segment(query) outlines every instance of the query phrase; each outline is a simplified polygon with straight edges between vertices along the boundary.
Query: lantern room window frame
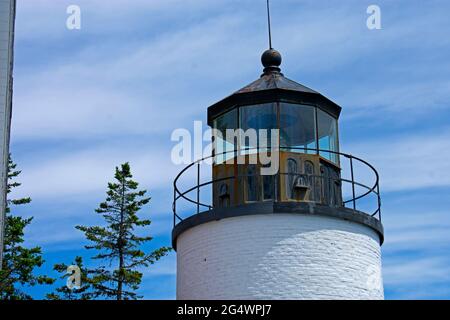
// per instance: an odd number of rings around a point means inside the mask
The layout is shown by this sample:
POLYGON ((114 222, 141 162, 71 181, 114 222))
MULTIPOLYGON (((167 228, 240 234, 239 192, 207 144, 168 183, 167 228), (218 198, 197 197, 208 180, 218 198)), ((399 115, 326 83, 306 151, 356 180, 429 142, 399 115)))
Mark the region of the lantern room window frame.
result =
MULTIPOLYGON (((242 127, 242 108, 251 107, 257 108, 266 105, 275 105, 274 109, 276 113, 276 127, 281 130, 280 124, 281 126, 280 120, 282 104, 286 104, 292 106, 301 108, 302 106, 307 107, 312 107, 314 110, 314 124, 315 148, 305 148, 304 152, 298 151, 292 151, 297 153, 316 154, 320 156, 322 160, 329 162, 339 168, 340 166, 340 160, 336 153, 328 153, 325 151, 340 152, 339 133, 339 124, 338 119, 332 114, 328 112, 316 104, 295 102, 291 101, 273 101, 269 102, 266 102, 254 104, 243 104, 235 105, 219 115, 216 116, 211 122, 213 129, 217 129, 217 122, 219 118, 229 116, 234 112, 236 117, 233 122, 236 124, 236 128, 226 128, 229 129, 240 129, 245 130, 252 127, 242 127), (332 139, 332 144, 334 144, 334 148, 324 149, 320 148, 319 125, 320 127, 319 112, 321 112, 332 119, 335 130, 336 137, 332 139)), ((235 149, 234 151, 243 152, 247 147, 243 144, 242 137, 239 137, 234 143, 235 149)), ((288 151, 292 148, 297 146, 293 145, 281 145, 281 135, 278 142, 279 144, 279 150, 284 150, 288 151)), ((217 150, 217 140, 214 143, 214 152, 220 153, 224 151, 233 151, 228 148, 221 147, 225 150, 217 150)), ((226 141, 226 135, 223 136, 223 141, 226 141)), ((218 129, 223 133, 223 128, 218 129)), ((232 156, 226 156, 227 160, 232 156)), ((222 163, 224 161, 218 161, 218 163, 222 163)))

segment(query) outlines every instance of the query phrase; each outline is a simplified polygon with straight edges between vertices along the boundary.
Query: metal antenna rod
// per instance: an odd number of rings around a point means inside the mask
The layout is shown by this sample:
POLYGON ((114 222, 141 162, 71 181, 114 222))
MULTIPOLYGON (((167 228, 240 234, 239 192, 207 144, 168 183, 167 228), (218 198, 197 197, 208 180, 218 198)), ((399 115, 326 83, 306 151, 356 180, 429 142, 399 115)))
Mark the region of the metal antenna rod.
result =
POLYGON ((267 0, 267 12, 268 24, 269 40, 269 49, 273 49, 272 44, 271 27, 270 9, 270 5, 269 0, 267 0))

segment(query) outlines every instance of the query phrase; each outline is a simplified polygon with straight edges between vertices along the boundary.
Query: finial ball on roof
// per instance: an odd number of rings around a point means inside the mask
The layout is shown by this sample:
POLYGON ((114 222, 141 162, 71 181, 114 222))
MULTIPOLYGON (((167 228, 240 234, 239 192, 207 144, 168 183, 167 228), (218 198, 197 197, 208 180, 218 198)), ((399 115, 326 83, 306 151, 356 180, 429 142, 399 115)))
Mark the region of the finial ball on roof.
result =
POLYGON ((273 49, 270 49, 265 51, 262 55, 261 60, 262 63, 265 68, 272 67, 278 67, 282 64, 282 59, 281 54, 277 51, 273 49))

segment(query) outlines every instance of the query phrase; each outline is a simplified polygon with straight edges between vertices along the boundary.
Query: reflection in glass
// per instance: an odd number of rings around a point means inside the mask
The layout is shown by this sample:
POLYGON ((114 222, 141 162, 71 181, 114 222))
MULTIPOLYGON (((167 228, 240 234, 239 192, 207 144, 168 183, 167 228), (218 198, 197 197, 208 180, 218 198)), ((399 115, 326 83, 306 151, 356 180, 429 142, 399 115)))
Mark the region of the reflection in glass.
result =
MULTIPOLYGON (((249 106, 245 106, 240 108, 240 127, 244 132, 250 129, 256 129, 256 137, 259 137, 259 129, 267 129, 267 140, 266 145, 269 149, 271 146, 271 129, 277 129, 277 112, 275 103, 271 103, 267 104, 255 105, 249 106)), ((240 141, 241 149, 256 149, 258 146, 258 139, 252 139, 255 141, 250 141, 249 136, 241 136, 240 141)), ((256 150, 250 150, 250 152, 243 152, 246 153, 256 153, 256 150)))
POLYGON ((317 149, 315 123, 315 108, 312 106, 282 103, 280 109, 280 146, 292 152, 315 154, 317 149), (314 149, 312 150, 305 150, 307 149, 314 149))
MULTIPOLYGON (((318 129, 319 145, 319 149, 324 150, 328 150, 338 152, 337 122, 333 117, 318 108, 318 129)), ((320 152, 321 156, 337 164, 338 164, 338 155, 328 152, 320 152)))
POLYGON ((216 137, 214 145, 215 152, 216 156, 215 160, 218 165, 234 157, 235 143, 234 139, 230 139, 230 141, 227 141, 226 136, 226 129, 237 129, 237 109, 234 109, 215 119, 212 127, 221 133, 221 136, 216 137))

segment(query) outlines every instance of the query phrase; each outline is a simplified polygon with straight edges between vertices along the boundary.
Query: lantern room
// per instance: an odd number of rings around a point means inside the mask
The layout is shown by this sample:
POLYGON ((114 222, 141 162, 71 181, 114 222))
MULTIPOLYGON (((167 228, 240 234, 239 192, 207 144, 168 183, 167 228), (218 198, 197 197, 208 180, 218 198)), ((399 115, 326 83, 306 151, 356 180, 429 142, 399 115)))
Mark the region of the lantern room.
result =
POLYGON ((312 202, 333 206, 342 206, 342 193, 340 183, 339 142, 338 135, 338 120, 341 109, 338 105, 315 91, 286 78, 281 72, 281 56, 276 50, 270 49, 262 54, 263 73, 261 78, 208 108, 208 124, 219 134, 214 135, 213 196, 214 207, 227 207, 267 201, 312 202), (258 158, 261 153, 269 153, 272 161, 277 161, 278 167, 276 174, 261 174, 261 169, 269 165, 258 158), (266 131, 263 140, 260 131, 266 131), (273 132, 278 133, 275 138, 273 132))

